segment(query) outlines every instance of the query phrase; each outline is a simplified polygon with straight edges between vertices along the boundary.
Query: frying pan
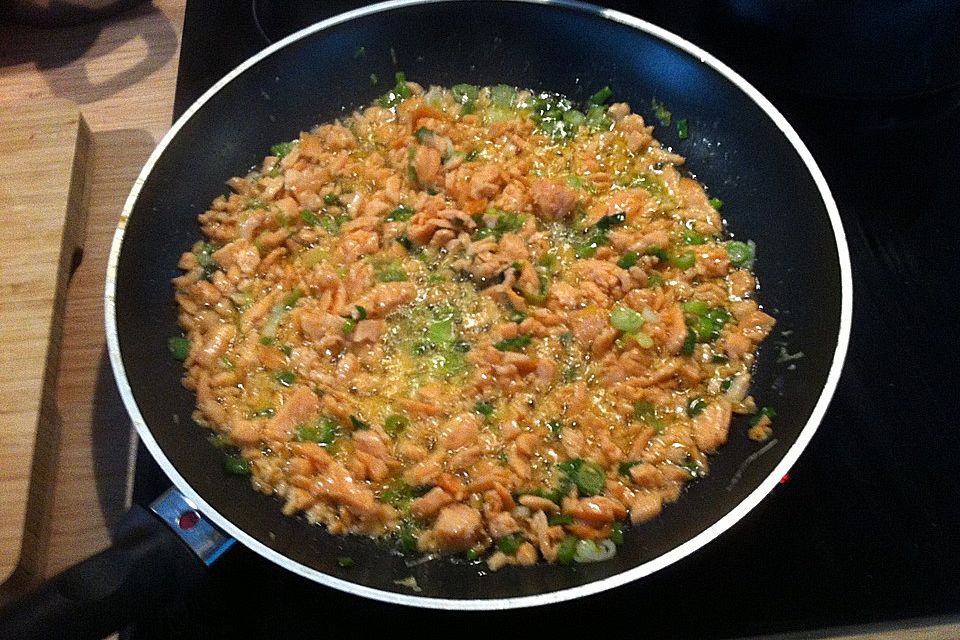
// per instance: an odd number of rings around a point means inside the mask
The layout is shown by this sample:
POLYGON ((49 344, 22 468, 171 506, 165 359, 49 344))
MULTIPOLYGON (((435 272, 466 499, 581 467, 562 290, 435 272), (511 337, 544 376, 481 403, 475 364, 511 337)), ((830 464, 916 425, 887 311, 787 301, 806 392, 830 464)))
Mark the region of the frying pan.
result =
MULTIPOLYGON (((140 438, 179 491, 157 507, 168 522, 183 524, 182 512, 200 513, 199 529, 214 535, 219 531, 292 572, 328 586, 383 601, 420 607, 469 610, 518 608, 562 601, 621 586, 686 557, 730 528, 762 499, 789 469, 818 428, 838 379, 850 331, 852 288, 851 272, 840 218, 821 172, 792 128, 767 100, 719 60, 676 36, 628 15, 575 2, 500 2, 403 0, 367 7, 318 23, 269 47, 218 82, 177 121, 145 165, 124 207, 109 261, 105 300, 109 352, 119 390, 140 438), (398 69, 422 84, 507 84, 558 91, 581 101, 606 84, 655 124, 650 102, 655 99, 689 122, 690 137, 681 141, 672 127, 658 127, 657 137, 688 158, 687 168, 725 202, 723 210, 736 237, 757 242, 761 304, 777 318, 780 344, 761 348, 753 390, 759 404, 778 408, 774 439, 762 445, 747 439, 745 420, 735 418, 729 443, 711 459, 711 471, 654 521, 631 529, 614 559, 590 565, 511 567, 489 574, 482 565, 446 558, 412 562, 388 542, 328 535, 324 529, 281 514, 279 501, 251 490, 248 479, 223 476, 221 455, 190 420, 195 398, 180 385, 181 366, 168 355, 167 339, 179 334, 172 285, 179 255, 200 236, 196 218, 224 188, 224 180, 257 164, 270 144, 295 137, 300 130, 345 114, 381 95, 398 69), (804 354, 800 361, 782 363, 784 352, 804 354), (354 560, 348 569, 336 561, 345 555, 354 560)), ((5 613, 0 631, 24 637, 55 624, 61 637, 102 634, 162 601, 157 592, 197 579, 196 562, 178 535, 136 506, 112 549, 58 577, 5 613)), ((206 548, 206 561, 223 548, 215 544, 206 548)))

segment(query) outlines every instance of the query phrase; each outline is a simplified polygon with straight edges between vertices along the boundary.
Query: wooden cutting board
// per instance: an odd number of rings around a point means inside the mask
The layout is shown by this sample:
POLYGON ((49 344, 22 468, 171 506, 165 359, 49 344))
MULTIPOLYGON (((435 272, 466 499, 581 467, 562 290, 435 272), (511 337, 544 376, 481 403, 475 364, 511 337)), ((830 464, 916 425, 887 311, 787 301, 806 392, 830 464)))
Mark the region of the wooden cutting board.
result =
POLYGON ((50 528, 52 472, 56 464, 61 419, 55 397, 64 304, 71 271, 84 244, 86 191, 85 172, 90 146, 88 129, 75 104, 63 100, 45 99, 5 106, 0 115, 0 583, 14 582, 23 587, 42 572, 50 528))

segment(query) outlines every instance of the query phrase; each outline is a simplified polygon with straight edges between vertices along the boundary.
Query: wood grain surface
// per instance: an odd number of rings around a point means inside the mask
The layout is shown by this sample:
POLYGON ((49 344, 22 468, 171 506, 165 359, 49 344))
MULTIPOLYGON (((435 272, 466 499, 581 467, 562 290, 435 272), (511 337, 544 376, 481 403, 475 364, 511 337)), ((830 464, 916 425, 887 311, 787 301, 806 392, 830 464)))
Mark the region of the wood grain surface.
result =
POLYGON ((0 121, 6 122, 16 105, 66 99, 78 105, 91 131, 86 240, 81 261, 68 285, 54 402, 62 420, 55 467, 49 471, 49 533, 46 551, 36 564, 37 573, 47 577, 109 545, 111 528, 124 509, 130 464, 131 426, 116 392, 105 351, 102 295, 108 250, 123 201, 145 159, 171 123, 183 9, 183 0, 156 0, 105 21, 67 28, 44 29, 4 23, 0 40, 0 121))
POLYGON ((26 581, 42 572, 49 537, 53 472, 61 422, 54 397, 59 370, 63 310, 70 267, 83 242, 89 132, 75 104, 59 99, 23 103, 9 109, 0 125, 0 209, 0 281, 0 388, 5 392, 0 395, 0 583, 8 579, 16 569, 26 581))

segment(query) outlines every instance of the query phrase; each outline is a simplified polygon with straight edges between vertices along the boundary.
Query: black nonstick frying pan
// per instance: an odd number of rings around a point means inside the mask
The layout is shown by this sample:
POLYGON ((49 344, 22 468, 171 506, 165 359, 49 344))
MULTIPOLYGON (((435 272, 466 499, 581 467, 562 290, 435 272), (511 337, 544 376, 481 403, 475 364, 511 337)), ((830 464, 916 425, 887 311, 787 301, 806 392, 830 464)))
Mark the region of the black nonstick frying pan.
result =
MULTIPOLYGON (((223 548, 214 528, 290 571, 326 585, 374 599, 420 607, 454 609, 505 609, 557 602, 609 589, 643 577, 688 556, 735 524, 766 495, 794 463, 820 423, 838 379, 850 329, 852 298, 851 270, 839 215, 822 175, 796 133, 766 99, 722 63, 674 35, 623 14, 573 2, 409 1, 384 3, 338 16, 303 30, 266 49, 221 80, 179 119, 147 162, 124 208, 110 258, 106 290, 106 326, 110 355, 120 392, 140 437, 179 491, 160 504, 163 517, 213 559, 223 548), (179 335, 172 285, 178 258, 200 236, 196 217, 224 187, 224 180, 256 164, 271 144, 372 101, 399 69, 421 84, 506 84, 557 91, 582 101, 606 85, 656 125, 651 106, 654 98, 689 123, 689 137, 681 141, 673 127, 658 127, 656 136, 688 158, 687 168, 725 203, 723 210, 736 237, 756 241, 761 304, 777 318, 776 336, 761 350, 753 390, 759 404, 777 407, 774 439, 760 445, 747 438, 745 419, 735 418, 729 443, 711 459, 711 474, 694 484, 656 520, 630 530, 613 560, 588 565, 513 567, 487 574, 484 566, 443 557, 413 564, 390 544, 357 537, 336 537, 299 519, 282 516, 277 500, 252 491, 247 479, 222 474, 222 453, 209 445, 206 431, 190 422, 195 397, 180 385, 181 367, 168 353, 167 338, 179 335), (785 363, 778 345, 803 358, 785 363), (345 555, 354 560, 348 569, 336 561, 345 555)), ((103 634, 161 601, 159 590, 179 590, 197 575, 190 549, 158 519, 135 507, 114 548, 59 577, 2 614, 0 634, 24 638, 56 627, 59 637, 103 634)))

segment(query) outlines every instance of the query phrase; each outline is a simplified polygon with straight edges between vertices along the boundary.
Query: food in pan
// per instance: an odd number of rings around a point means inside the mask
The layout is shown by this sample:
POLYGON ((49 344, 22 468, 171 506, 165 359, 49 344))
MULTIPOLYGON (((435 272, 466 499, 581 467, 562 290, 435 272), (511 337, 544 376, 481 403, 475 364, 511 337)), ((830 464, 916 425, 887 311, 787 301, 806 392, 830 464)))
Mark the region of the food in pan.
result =
POLYGON ((510 564, 601 560, 613 555, 627 528, 654 518, 694 479, 709 473, 708 457, 728 439, 732 413, 753 414, 752 438, 768 436, 772 410, 759 411, 748 392, 756 349, 775 323, 754 301, 753 243, 730 239, 719 211, 721 203, 681 169, 685 159, 655 141, 652 127, 604 88, 578 109, 565 97, 504 86, 424 89, 398 74, 396 86, 369 107, 274 147, 255 172, 229 180, 231 191, 198 217, 205 237, 181 258, 175 285, 183 336, 170 342, 185 367, 184 384, 196 393, 196 421, 211 429, 218 444, 229 448, 227 470, 250 475, 256 489, 282 498, 284 512, 324 525, 333 533, 396 538, 403 549, 484 559, 492 570, 510 564))

